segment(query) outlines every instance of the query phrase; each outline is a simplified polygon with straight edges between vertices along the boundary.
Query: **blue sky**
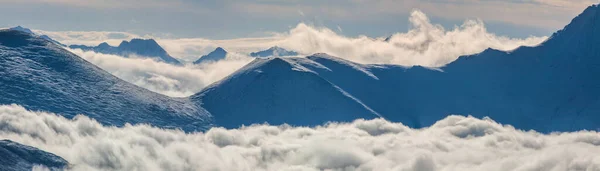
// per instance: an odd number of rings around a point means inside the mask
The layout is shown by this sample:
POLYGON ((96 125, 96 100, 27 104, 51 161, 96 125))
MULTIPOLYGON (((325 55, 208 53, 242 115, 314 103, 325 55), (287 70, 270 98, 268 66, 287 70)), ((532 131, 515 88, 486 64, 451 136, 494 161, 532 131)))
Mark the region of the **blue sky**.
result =
POLYGON ((408 16, 413 9, 419 9, 428 15, 434 23, 442 24, 445 28, 451 28, 455 25, 460 25, 465 19, 480 19, 485 22, 490 32, 511 37, 545 36, 561 28, 586 7, 599 1, 597 0, 483 0, 372 0, 249 0, 245 1, 229 0, 69 0, 0 0, 0 28, 21 25, 36 29, 55 31, 121 31, 170 37, 201 37, 215 39, 221 39, 262 36, 271 32, 284 32, 302 22, 312 25, 327 27, 341 34, 349 36, 365 35, 373 37, 381 37, 397 32, 409 30, 408 16))

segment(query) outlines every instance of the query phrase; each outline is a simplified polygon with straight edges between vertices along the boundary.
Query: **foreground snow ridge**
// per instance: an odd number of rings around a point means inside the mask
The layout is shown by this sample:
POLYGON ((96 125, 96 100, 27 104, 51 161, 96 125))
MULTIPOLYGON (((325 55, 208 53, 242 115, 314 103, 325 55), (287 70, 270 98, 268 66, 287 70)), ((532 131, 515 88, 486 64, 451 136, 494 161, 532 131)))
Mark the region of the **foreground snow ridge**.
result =
POLYGON ((365 120, 357 120, 350 123, 331 123, 316 127, 297 127, 286 125, 254 125, 235 129, 213 128, 204 133, 185 133, 181 131, 156 128, 146 125, 126 125, 122 127, 106 127, 87 117, 80 115, 70 120, 55 114, 29 111, 19 105, 2 105, 0 109, 0 139, 7 139, 47 151, 62 157, 68 161, 72 170, 415 170, 419 171, 448 170, 600 170, 600 133, 592 131, 544 134, 531 131, 517 130, 508 125, 502 125, 486 118, 482 119, 460 116, 449 116, 429 127, 421 129, 412 129, 400 123, 393 123, 381 119, 365 120))

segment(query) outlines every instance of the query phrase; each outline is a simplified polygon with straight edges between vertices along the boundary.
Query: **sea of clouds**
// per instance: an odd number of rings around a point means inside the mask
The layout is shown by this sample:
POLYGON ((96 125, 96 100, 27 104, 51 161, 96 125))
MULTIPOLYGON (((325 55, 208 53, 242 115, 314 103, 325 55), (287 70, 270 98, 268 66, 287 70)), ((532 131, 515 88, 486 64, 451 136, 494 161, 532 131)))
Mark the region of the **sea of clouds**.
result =
POLYGON ((80 115, 71 120, 51 113, 29 111, 19 105, 1 105, 0 110, 0 139, 9 139, 26 145, 30 145, 63 157, 71 163, 70 170, 264 170, 363 170, 395 170, 418 171, 449 170, 528 171, 587 171, 600 170, 600 133, 593 131, 586 131, 543 134, 532 131, 517 130, 511 126, 499 124, 488 118, 482 119, 453 115, 441 120, 427 128, 413 129, 398 123, 389 122, 381 119, 367 120, 357 120, 350 123, 329 123, 315 127, 299 127, 287 125, 254 125, 233 129, 213 128, 205 132, 187 133, 177 130, 160 129, 146 125, 126 125, 122 127, 103 126, 90 118, 80 115))
POLYGON ((127 58, 78 50, 71 51, 116 76, 127 81, 155 92, 170 96, 181 97, 192 95, 208 85, 225 77, 248 63, 253 59, 246 54, 252 52, 266 49, 273 46, 278 46, 307 55, 324 52, 334 56, 365 64, 393 64, 409 66, 418 65, 430 67, 440 67, 455 60, 460 56, 478 53, 488 48, 504 50, 511 50, 521 46, 534 46, 546 40, 548 37, 531 37, 524 39, 512 38, 496 35, 487 31, 483 22, 479 20, 467 20, 461 25, 448 30, 439 25, 432 24, 426 15, 420 11, 416 10, 411 13, 409 20, 412 26, 410 30, 404 33, 396 33, 390 36, 387 42, 384 37, 372 38, 366 36, 352 37, 347 37, 327 28, 320 28, 300 23, 288 32, 275 34, 269 37, 232 39, 226 40, 214 40, 199 38, 179 38, 175 39, 155 37, 148 35, 142 36, 124 32, 79 32, 75 31, 55 32, 36 30, 38 34, 45 34, 65 44, 75 44, 96 45, 102 42, 107 42, 115 46, 123 40, 128 40, 139 37, 146 38, 155 38, 161 46, 174 56, 188 64, 184 66, 176 66, 142 58, 127 58), (189 63, 217 47, 223 47, 230 52, 226 60, 195 66, 189 63))

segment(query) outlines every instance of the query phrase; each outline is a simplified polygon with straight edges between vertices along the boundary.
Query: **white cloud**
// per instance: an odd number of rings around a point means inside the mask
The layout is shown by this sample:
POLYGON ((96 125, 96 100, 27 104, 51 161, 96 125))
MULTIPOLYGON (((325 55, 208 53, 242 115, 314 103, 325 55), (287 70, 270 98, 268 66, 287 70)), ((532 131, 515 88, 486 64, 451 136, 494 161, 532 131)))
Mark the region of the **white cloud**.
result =
POLYGON ((413 11, 409 20, 414 27, 406 33, 397 33, 392 36, 390 42, 386 42, 381 39, 375 39, 364 36, 353 38, 344 37, 327 28, 318 29, 304 24, 299 24, 296 28, 292 29, 284 39, 280 41, 283 47, 294 49, 307 54, 318 52, 323 52, 357 62, 362 63, 394 64, 403 65, 421 65, 431 67, 437 67, 442 66, 457 59, 459 56, 478 53, 490 47, 495 49, 506 50, 511 50, 520 46, 534 46, 547 39, 547 37, 532 37, 525 39, 518 39, 498 36, 488 32, 482 22, 477 20, 468 20, 462 25, 451 30, 445 30, 442 26, 433 24, 429 20, 425 14, 419 11, 413 11))
POLYGON ((72 52, 116 76, 122 79, 155 92, 174 97, 183 97, 191 95, 198 92, 204 87, 225 77, 252 60, 252 58, 246 56, 233 53, 229 54, 226 59, 217 62, 198 65, 177 66, 161 62, 155 61, 151 59, 138 57, 129 58, 113 55, 102 54, 89 51, 85 52, 78 49, 70 49, 72 52))
POLYGON ((422 171, 437 170, 488 170, 492 171, 523 170, 600 170, 600 136, 598 132, 590 131, 544 134, 528 131, 517 130, 508 125, 501 125, 489 119, 481 119, 459 116, 449 116, 428 128, 418 129, 411 129, 399 123, 394 123, 379 119, 369 120, 357 120, 351 123, 335 123, 311 128, 307 127, 256 125, 234 129, 213 128, 204 133, 186 133, 175 130, 166 130, 143 125, 126 125, 120 128, 99 125, 96 121, 81 115, 71 120, 49 113, 28 111, 17 105, 0 105, 0 137, 36 147, 63 157, 72 164, 72 170, 418 170, 422 171))

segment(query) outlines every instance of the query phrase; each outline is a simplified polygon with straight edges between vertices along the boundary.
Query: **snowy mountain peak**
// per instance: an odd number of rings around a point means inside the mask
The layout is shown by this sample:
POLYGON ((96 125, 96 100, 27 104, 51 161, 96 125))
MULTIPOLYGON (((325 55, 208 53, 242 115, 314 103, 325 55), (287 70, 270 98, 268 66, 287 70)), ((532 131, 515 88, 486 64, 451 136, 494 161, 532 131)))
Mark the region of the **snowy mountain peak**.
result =
POLYGON ((8 29, 13 30, 14 30, 23 32, 31 34, 35 34, 33 31, 27 28, 21 26, 18 26, 14 27, 8 29))
MULTIPOLYGON (((207 109, 213 116, 217 125, 232 128, 238 127, 244 124, 260 123, 281 124, 312 126, 330 121, 351 121, 358 118, 375 118, 379 115, 351 95, 304 66, 314 67, 319 65, 314 65, 309 59, 303 58, 257 58, 225 79, 213 84, 199 93, 192 96, 193 101, 207 109)), ((325 69, 322 65, 320 69, 325 69)))
POLYGON ((192 63, 195 64, 199 64, 207 62, 215 62, 224 59, 227 55, 228 52, 222 48, 221 47, 217 47, 217 48, 208 54, 201 57, 197 60, 192 63))

